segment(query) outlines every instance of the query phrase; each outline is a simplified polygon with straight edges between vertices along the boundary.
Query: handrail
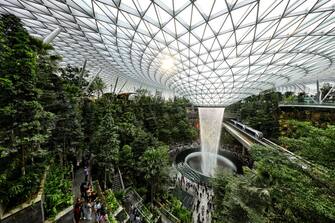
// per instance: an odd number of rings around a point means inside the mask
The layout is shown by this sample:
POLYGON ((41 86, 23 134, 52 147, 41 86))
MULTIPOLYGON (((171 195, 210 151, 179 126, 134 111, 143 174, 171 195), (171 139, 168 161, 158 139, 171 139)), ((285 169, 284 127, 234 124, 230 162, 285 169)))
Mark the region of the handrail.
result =
MULTIPOLYGON (((155 202, 159 207, 159 209, 167 218, 175 223, 181 223, 181 220, 179 219, 175 216, 169 211, 164 207, 164 205, 159 202, 155 200, 155 202)), ((164 202, 168 202, 168 203, 170 202, 166 201, 164 202)))
POLYGON ((120 170, 118 166, 117 170, 118 168, 118 172, 121 184, 122 190, 125 190, 125 188, 122 175, 120 170))
POLYGON ((146 222, 155 222, 153 221, 152 221, 153 215, 142 203, 138 206, 137 205, 137 209, 141 215, 146 221, 146 222), (149 213, 149 215, 146 214, 149 213))

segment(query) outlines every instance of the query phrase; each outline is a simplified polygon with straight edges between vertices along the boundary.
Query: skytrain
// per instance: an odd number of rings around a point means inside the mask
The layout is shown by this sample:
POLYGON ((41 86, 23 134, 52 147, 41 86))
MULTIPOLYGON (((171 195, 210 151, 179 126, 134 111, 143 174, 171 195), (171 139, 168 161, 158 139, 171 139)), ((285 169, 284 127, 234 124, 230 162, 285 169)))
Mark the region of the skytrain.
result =
POLYGON ((259 131, 247 126, 242 123, 232 119, 230 120, 233 125, 240 129, 256 138, 261 139, 263 138, 263 133, 259 131))

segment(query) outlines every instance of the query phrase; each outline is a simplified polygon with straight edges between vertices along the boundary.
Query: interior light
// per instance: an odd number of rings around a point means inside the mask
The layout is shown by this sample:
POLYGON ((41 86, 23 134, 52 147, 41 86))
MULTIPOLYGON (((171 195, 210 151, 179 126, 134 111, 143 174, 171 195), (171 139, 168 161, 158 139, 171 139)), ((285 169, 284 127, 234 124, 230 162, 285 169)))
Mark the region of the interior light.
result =
POLYGON ((175 64, 175 60, 174 58, 170 56, 166 56, 166 57, 162 59, 161 64, 161 68, 166 71, 171 69, 174 68, 175 64))

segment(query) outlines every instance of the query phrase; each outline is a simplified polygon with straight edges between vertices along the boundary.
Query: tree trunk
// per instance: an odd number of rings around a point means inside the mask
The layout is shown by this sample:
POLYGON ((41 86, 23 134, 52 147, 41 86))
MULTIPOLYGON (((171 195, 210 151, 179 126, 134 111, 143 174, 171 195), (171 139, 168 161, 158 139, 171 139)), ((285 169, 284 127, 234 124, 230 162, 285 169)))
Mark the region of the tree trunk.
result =
POLYGON ((106 190, 107 186, 106 188, 107 175, 106 170, 106 166, 105 164, 104 171, 104 190, 106 190))
POLYGON ((60 165, 63 166, 63 156, 62 152, 58 150, 59 159, 60 161, 60 165))
POLYGON ((151 201, 151 204, 153 207, 154 203, 153 204, 154 196, 154 183, 151 183, 151 199, 150 197, 151 201))
POLYGON ((25 176, 26 170, 25 172, 26 157, 26 152, 24 148, 22 146, 21 150, 22 154, 20 155, 22 155, 21 160, 21 172, 22 176, 25 176))
POLYGON ((60 155, 60 164, 62 168, 64 164, 64 154, 66 145, 65 140, 65 135, 63 135, 63 144, 62 151, 60 155))

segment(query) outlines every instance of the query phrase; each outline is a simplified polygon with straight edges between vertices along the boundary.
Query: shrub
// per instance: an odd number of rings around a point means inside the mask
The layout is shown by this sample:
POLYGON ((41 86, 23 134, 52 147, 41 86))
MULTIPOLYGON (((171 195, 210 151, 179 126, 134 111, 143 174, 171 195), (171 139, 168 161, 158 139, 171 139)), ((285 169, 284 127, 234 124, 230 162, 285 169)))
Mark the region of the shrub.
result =
POLYGON ((55 164, 50 166, 47 176, 45 184, 44 193, 45 200, 44 204, 45 212, 47 217, 55 217, 56 214, 65 208, 72 204, 72 200, 71 181, 69 178, 70 169, 65 167, 61 167, 55 164))
POLYGON ((106 201, 108 210, 112 213, 113 213, 118 209, 119 205, 119 204, 112 190, 111 191, 110 189, 105 192, 106 201))

